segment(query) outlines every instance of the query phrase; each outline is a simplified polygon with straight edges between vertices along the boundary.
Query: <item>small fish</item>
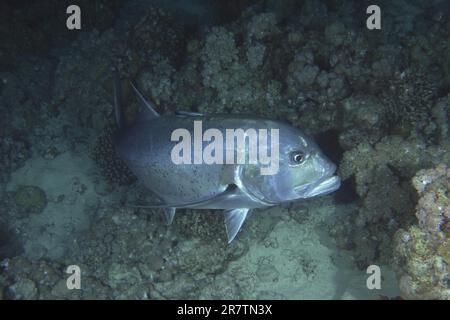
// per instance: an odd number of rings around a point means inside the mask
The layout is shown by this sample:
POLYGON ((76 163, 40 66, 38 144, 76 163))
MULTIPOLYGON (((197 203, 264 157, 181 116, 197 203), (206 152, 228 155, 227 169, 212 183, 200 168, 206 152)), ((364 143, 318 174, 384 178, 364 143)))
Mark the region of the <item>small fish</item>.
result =
POLYGON ((160 198, 162 202, 151 204, 144 207, 164 209, 167 223, 171 223, 178 208, 204 209, 223 209, 227 235, 229 244, 236 236, 251 209, 269 207, 282 203, 329 193, 339 188, 341 179, 335 175, 336 167, 322 152, 310 137, 297 128, 282 122, 238 115, 206 114, 182 112, 172 115, 159 115, 152 104, 146 100, 133 84, 131 84, 142 105, 142 110, 133 124, 128 127, 124 124, 120 102, 118 79, 115 80, 115 116, 120 129, 115 141, 116 153, 129 167, 143 185, 160 198), (176 129, 184 128, 192 133, 194 129, 194 121, 202 121, 204 129, 215 128, 225 133, 226 129, 234 128, 249 129, 279 129, 279 155, 277 174, 262 175, 258 164, 176 164, 172 161, 171 152, 178 141, 171 141, 171 135, 176 129))

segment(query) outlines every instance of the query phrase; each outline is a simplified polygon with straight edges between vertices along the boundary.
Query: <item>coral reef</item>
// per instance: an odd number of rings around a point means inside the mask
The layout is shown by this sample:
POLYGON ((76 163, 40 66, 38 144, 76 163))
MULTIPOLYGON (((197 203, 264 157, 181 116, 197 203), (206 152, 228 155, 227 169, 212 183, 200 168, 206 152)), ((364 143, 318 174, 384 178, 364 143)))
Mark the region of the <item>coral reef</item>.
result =
POLYGON ((344 219, 338 225, 331 228, 331 233, 335 235, 338 242, 342 248, 351 249, 355 251, 356 260, 361 262, 363 266, 369 261, 379 260, 387 263, 392 260, 393 249, 392 242, 394 234, 399 227, 406 226, 413 222, 411 214, 417 198, 409 182, 416 172, 422 168, 436 165, 442 162, 450 162, 450 146, 427 146, 424 142, 420 142, 415 139, 405 140, 398 136, 388 136, 373 146, 368 143, 361 143, 352 149, 345 152, 339 169, 343 179, 351 179, 354 185, 355 192, 359 199, 358 210, 344 219))
POLYGON ((168 58, 174 66, 180 66, 185 57, 186 46, 189 36, 182 26, 176 22, 172 16, 166 12, 160 9, 150 8, 150 10, 146 10, 146 14, 138 22, 134 24, 130 32, 129 40, 129 47, 133 48, 133 60, 141 62, 149 62, 157 55, 168 58))
POLYGON ((413 177, 412 182, 419 196, 418 203, 416 207, 415 215, 418 220, 417 224, 405 229, 398 230, 395 236, 395 254, 400 280, 400 289, 403 297, 410 299, 437 299, 450 300, 449 282, 450 278, 449 270, 450 260, 450 200, 449 196, 450 186, 450 171, 447 165, 442 164, 433 169, 421 170, 413 177))
MULTIPOLYGON (((52 45, 47 42, 52 36, 60 37, 59 19, 42 19, 45 5, 33 17, 16 10, 6 21, 17 25, 18 43, 1 23, 0 68, 7 66, 9 71, 0 73, 0 111, 3 117, 0 129, 0 259, 0 298, 22 299, 227 298, 367 298, 365 294, 352 287, 350 277, 360 280, 361 270, 371 264, 396 265, 404 298, 448 298, 448 212, 439 211, 439 203, 448 210, 448 169, 438 163, 450 163, 450 146, 448 140, 450 67, 448 31, 450 16, 443 14, 429 20, 427 14, 435 12, 419 1, 402 1, 404 6, 390 6, 383 18, 383 33, 360 29, 362 5, 354 1, 271 1, 238 0, 230 2, 215 1, 217 8, 231 13, 214 24, 182 25, 180 17, 148 6, 136 13, 117 13, 119 1, 81 2, 86 12, 102 17, 95 22, 88 16, 84 30, 52 45), (127 121, 134 120, 139 108, 128 82, 133 79, 146 98, 151 99, 160 113, 180 111, 247 113, 285 120, 317 137, 323 149, 339 166, 344 183, 340 193, 317 201, 282 206, 259 212, 244 225, 245 230, 231 246, 226 245, 222 217, 213 211, 180 211, 171 227, 164 226, 160 211, 129 207, 147 196, 121 161, 115 157, 113 147, 112 64, 118 68, 123 85, 124 110, 127 121), (83 291, 66 290, 64 267, 76 263, 83 271, 83 291), (314 230, 320 226, 334 237, 328 242, 314 230), (330 284, 351 288, 338 294, 330 284), (43 28, 32 28, 36 21, 45 20, 43 28), (399 8, 405 8, 406 15, 398 14, 399 8)), ((2 14, 15 6, 8 0, 0 5, 2 14)))
POLYGON ((387 109, 387 121, 391 124, 400 124, 404 126, 411 126, 415 129, 420 130, 431 130, 434 128, 425 128, 430 125, 429 119, 432 114, 432 109, 436 101, 437 89, 435 81, 431 81, 428 72, 422 71, 407 70, 400 73, 396 73, 387 83, 387 89, 383 94, 382 100, 387 109))
POLYGON ((374 144, 379 141, 384 134, 384 130, 386 127, 386 116, 385 105, 378 100, 375 96, 371 96, 358 94, 359 95, 353 95, 341 101, 344 110, 343 117, 343 131, 339 136, 339 145, 345 150, 349 150, 355 147, 360 143, 374 144))

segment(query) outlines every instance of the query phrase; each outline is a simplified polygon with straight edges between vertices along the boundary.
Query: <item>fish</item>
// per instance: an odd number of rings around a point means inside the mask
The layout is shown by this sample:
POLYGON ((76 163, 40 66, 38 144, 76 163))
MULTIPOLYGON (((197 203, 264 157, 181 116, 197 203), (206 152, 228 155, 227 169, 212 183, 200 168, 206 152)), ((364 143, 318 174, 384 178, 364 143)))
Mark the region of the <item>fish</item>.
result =
MULTIPOLYGON (((121 106, 120 87, 116 76, 114 95, 115 116, 119 129, 114 139, 114 145, 117 155, 129 168, 148 191, 157 196, 158 201, 141 207, 150 208, 159 208, 164 211, 167 224, 171 224, 177 209, 221 209, 223 212, 228 244, 234 240, 247 217, 252 209, 272 207, 284 203, 331 193, 340 187, 340 178, 336 174, 336 165, 329 160, 310 136, 301 130, 285 122, 239 114, 208 114, 179 111, 174 114, 159 114, 153 104, 143 96, 133 83, 130 83, 141 105, 141 109, 133 123, 129 125, 125 123, 121 106), (192 134, 197 122, 201 122, 204 130, 213 129, 226 135, 226 130, 238 128, 244 130, 252 129, 278 132, 278 140, 276 144, 278 152, 277 171, 271 174, 262 174, 262 163, 239 162, 231 163, 173 163, 173 150, 179 141, 172 140, 174 131, 181 128, 192 134)), ((247 155, 249 148, 239 149, 247 155)), ((202 148, 208 144, 203 140, 202 148)))

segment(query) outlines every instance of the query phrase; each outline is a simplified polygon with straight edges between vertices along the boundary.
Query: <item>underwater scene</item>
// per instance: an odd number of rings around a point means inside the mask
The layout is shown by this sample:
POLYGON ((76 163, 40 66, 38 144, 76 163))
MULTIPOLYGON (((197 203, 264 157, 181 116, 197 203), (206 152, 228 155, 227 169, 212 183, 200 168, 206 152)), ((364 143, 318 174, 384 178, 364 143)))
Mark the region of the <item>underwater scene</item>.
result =
POLYGON ((0 13, 0 300, 71 299, 179 299, 346 300, 429 299, 450 300, 449 274, 450 254, 450 0, 391 0, 76 0, 1 0, 0 13))

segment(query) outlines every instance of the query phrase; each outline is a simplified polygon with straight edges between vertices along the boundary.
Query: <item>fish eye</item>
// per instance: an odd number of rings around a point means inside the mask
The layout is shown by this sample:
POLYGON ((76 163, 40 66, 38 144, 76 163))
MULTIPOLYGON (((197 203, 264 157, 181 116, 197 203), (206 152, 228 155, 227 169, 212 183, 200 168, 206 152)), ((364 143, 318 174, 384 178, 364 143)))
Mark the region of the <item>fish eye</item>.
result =
POLYGON ((300 151, 293 151, 290 156, 292 164, 301 164, 306 158, 306 154, 304 152, 300 151))

